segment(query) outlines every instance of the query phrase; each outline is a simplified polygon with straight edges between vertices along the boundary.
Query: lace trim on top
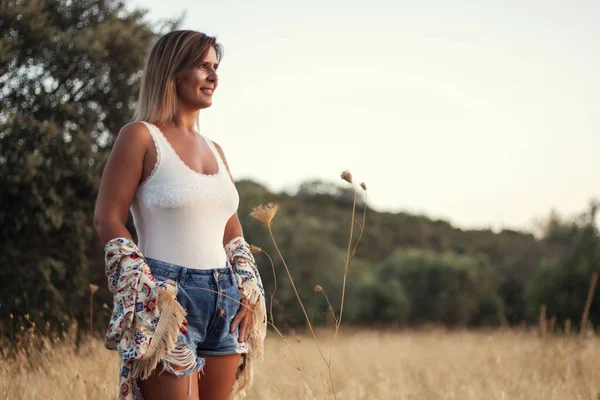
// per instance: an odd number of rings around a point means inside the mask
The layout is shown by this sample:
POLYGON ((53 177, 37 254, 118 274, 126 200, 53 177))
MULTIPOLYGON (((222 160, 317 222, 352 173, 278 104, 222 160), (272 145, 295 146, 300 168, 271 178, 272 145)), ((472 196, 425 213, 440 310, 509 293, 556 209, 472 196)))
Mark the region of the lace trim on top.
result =
POLYGON ((149 131, 151 135, 157 154, 157 159, 152 171, 146 179, 138 186, 138 190, 142 187, 146 185, 155 175, 156 171, 157 171, 161 161, 161 153, 160 146, 150 125, 153 125, 144 121, 140 121, 145 124, 149 131))
POLYGON ((196 132, 196 135, 200 136, 205 142, 208 146, 216 161, 218 170, 215 174, 207 174, 198 172, 194 170, 185 163, 180 157, 160 129, 156 125, 150 124, 155 127, 156 131, 161 136, 164 141, 166 145, 171 151, 174 156, 183 167, 187 170, 193 174, 205 177, 217 177, 221 175, 222 169, 221 165, 219 161, 217 152, 211 145, 208 139, 196 132))

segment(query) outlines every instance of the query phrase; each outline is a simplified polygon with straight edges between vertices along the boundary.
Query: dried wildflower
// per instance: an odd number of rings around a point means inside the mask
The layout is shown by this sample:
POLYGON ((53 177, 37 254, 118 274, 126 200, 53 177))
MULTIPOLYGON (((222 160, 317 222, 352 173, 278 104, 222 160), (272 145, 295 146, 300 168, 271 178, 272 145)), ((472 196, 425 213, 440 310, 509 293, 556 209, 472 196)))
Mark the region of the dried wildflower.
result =
POLYGON ((28 313, 24 315, 25 319, 28 320, 29 320, 29 313, 28 313))
POLYGON ((367 187, 365 183, 363 182, 361 182, 360 185, 362 188, 362 189, 366 191, 367 189, 367 187))
POLYGON ((341 178, 349 183, 352 183, 352 177, 351 173, 347 170, 344 170, 341 174, 341 178))
POLYGON ((99 288, 99 286, 94 284, 91 284, 90 282, 89 286, 92 294, 94 294, 99 288))
POLYGON ((261 252, 262 250, 261 248, 252 244, 251 243, 250 248, 251 253, 256 254, 261 252))
POLYGON ((301 343, 302 340, 300 336, 296 336, 295 339, 297 343, 301 343))
POLYGON ((276 214, 280 206, 271 202, 266 205, 261 205, 254 207, 250 215, 252 217, 263 222, 268 228, 273 218, 276 214))
POLYGON ((322 292, 323 290, 321 286, 319 285, 315 285, 314 290, 316 292, 322 292))
POLYGON ((12 320, 14 317, 12 313, 10 313, 10 319, 12 320))

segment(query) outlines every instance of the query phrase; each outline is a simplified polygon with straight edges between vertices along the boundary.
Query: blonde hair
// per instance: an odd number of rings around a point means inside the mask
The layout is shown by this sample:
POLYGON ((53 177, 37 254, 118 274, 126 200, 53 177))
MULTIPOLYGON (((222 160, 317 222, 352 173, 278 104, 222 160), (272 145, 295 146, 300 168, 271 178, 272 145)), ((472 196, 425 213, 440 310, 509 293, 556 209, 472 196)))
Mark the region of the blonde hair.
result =
MULTIPOLYGON (((176 83, 179 77, 199 64, 211 47, 215 49, 219 63, 223 53, 221 45, 216 42, 216 38, 197 31, 189 30, 177 30, 168 33, 159 38, 152 48, 143 71, 137 107, 134 114, 134 121, 145 121, 155 124, 163 124, 173 120, 177 112, 176 83)), ((199 121, 196 121, 197 129, 199 121)))

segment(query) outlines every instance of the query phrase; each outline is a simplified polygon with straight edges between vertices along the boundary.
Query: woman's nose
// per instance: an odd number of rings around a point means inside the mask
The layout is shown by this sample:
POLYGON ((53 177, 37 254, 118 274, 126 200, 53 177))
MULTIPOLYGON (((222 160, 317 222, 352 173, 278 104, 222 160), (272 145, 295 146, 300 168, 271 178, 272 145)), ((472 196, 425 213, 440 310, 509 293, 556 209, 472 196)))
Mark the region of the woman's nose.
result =
POLYGON ((212 71, 208 74, 207 79, 208 80, 212 82, 219 80, 218 79, 218 75, 217 75, 216 71, 212 71))

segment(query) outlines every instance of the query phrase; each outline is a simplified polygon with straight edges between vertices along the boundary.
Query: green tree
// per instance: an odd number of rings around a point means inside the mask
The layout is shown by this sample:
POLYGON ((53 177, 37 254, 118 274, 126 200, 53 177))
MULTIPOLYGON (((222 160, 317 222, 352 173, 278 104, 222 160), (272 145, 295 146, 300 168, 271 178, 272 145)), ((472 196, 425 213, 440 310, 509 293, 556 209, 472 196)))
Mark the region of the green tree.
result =
POLYGON ((93 210, 100 177, 113 138, 122 125, 130 121, 138 92, 138 83, 147 51, 160 32, 142 20, 146 11, 127 11, 121 1, 80 0, 3 1, 0 7, 0 209, 0 318, 6 319, 9 313, 20 314, 29 313, 33 319, 42 310, 48 320, 60 321, 65 315, 77 316, 81 322, 87 316, 84 298, 89 295, 88 282, 91 276, 97 283, 104 283, 102 248, 98 245, 93 228, 93 210))
MULTIPOLYGON (((535 274, 527 288, 527 298, 530 314, 532 318, 537 315, 542 304, 547 306, 547 314, 556 316, 558 320, 570 319, 576 321, 581 319, 588 292, 590 281, 594 272, 600 272, 600 236, 597 224, 597 214, 599 205, 598 201, 592 201, 588 210, 568 221, 562 222, 554 215, 547 225, 544 240, 550 246, 559 246, 560 251, 553 251, 551 255, 540 262, 535 274)), ((600 320, 600 299, 596 295, 591 307, 589 318, 597 324, 600 320)))
POLYGON ((451 326, 462 326, 484 322, 496 324, 501 322, 502 304, 497 292, 496 282, 489 259, 486 255, 459 255, 453 252, 438 253, 430 250, 410 249, 412 250, 396 250, 378 269, 378 284, 388 288, 402 287, 410 305, 410 310, 407 321, 412 324, 419 324, 427 322, 438 322, 451 326))

